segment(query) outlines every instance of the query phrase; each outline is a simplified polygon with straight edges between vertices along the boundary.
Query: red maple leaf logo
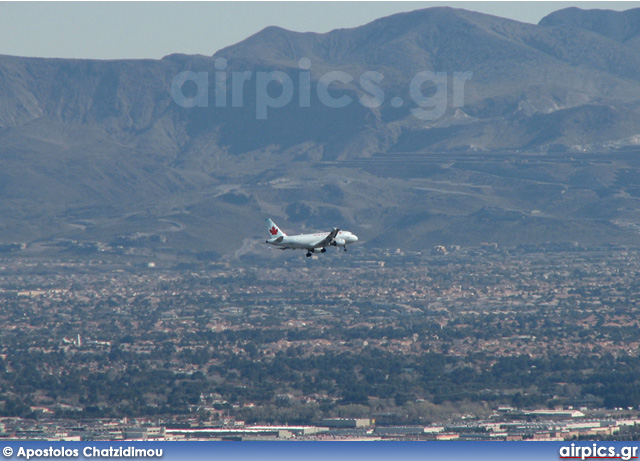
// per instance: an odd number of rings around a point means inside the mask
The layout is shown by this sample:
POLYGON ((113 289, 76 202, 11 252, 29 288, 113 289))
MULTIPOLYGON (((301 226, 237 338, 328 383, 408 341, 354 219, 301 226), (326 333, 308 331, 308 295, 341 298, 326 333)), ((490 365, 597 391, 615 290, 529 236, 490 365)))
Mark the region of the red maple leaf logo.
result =
POLYGON ((273 227, 269 230, 270 234, 275 236, 276 234, 277 236, 278 231, 276 227, 275 226, 273 227))

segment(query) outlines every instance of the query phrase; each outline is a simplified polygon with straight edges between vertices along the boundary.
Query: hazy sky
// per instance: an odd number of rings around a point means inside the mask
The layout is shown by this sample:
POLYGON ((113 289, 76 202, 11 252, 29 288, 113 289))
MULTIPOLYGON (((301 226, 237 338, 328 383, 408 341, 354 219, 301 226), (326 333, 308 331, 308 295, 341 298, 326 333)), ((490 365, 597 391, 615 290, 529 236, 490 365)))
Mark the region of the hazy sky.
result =
POLYGON ((221 48, 236 43, 270 25, 274 25, 297 31, 325 32, 338 28, 355 27, 394 13, 436 6, 452 6, 510 18, 524 22, 535 23, 552 11, 571 6, 587 9, 595 8, 621 10, 640 7, 640 2, 466 2, 395 2, 387 1, 365 2, 6 2, 0 2, 0 54, 23 56, 108 59, 131 58, 158 58, 174 53, 211 55, 221 48))

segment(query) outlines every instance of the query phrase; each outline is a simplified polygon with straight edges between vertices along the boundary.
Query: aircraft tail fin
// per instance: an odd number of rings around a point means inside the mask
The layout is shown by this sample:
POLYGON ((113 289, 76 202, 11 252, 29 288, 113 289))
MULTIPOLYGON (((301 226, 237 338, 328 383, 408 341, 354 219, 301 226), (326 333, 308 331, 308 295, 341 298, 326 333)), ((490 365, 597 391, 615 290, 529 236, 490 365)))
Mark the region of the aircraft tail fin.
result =
POLYGON ((272 238, 274 238, 283 237, 287 235, 269 218, 268 220, 267 218, 268 226, 269 226, 268 231, 272 238))

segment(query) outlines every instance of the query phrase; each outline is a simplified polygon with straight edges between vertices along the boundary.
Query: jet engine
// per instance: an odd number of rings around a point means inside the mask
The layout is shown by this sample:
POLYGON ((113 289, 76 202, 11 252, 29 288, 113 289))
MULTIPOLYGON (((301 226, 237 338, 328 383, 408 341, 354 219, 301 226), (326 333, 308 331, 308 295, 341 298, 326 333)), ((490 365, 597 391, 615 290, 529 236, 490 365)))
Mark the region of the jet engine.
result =
POLYGON ((340 238, 335 238, 331 243, 331 245, 336 246, 344 246, 346 243, 344 239, 340 238))

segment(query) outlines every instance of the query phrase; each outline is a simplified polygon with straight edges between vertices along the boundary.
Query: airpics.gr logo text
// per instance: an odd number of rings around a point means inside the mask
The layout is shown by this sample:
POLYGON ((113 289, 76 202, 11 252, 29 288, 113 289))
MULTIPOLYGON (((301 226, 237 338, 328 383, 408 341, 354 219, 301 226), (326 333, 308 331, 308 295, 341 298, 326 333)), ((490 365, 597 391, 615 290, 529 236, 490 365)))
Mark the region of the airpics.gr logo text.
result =
MULTIPOLYGON (((338 96, 335 90, 356 83, 364 93, 356 101, 366 108, 378 108, 385 104, 385 93, 380 85, 384 79, 384 75, 377 71, 366 71, 356 77, 344 71, 330 71, 323 74, 314 82, 316 89, 312 89, 311 62, 308 58, 299 59, 297 72, 291 74, 281 71, 228 71, 226 58, 217 58, 214 62, 215 68, 212 91, 209 72, 184 71, 174 76, 171 86, 171 96, 174 102, 184 108, 199 108, 210 107, 211 101, 216 108, 245 108, 247 94, 255 96, 255 115, 258 120, 267 120, 269 110, 283 108, 296 100, 299 108, 311 108, 312 102, 334 109, 344 108, 354 103, 356 98, 344 93, 338 96)), ((410 113, 420 120, 437 120, 445 114, 451 100, 451 107, 458 108, 464 106, 465 92, 465 83, 472 78, 473 72, 445 72, 424 71, 414 74, 409 83, 410 113)), ((408 103, 398 95, 390 99, 390 106, 397 109, 408 103)))
POLYGON ((559 449, 559 459, 579 459, 583 460, 590 459, 614 459, 629 460, 638 458, 637 454, 638 446, 623 446, 618 449, 614 446, 598 445, 596 442, 591 445, 578 445, 573 443, 569 446, 564 446, 559 449))

